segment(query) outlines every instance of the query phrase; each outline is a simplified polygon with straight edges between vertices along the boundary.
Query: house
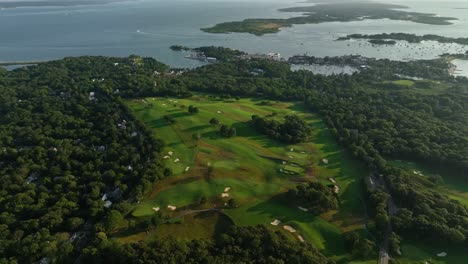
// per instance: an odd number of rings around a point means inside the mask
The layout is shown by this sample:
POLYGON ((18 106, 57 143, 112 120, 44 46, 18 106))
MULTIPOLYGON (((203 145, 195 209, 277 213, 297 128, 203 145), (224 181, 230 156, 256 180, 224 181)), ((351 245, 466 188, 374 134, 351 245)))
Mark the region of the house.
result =
POLYGON ((104 146, 100 146, 96 148, 96 150, 101 152, 106 150, 106 147, 104 146))
POLYGON ((38 179, 38 175, 35 171, 34 173, 30 174, 27 178, 26 180, 28 184, 32 182, 37 180, 38 179))
POLYGON ((90 92, 89 95, 89 100, 92 101, 96 100, 95 96, 95 92, 90 92))

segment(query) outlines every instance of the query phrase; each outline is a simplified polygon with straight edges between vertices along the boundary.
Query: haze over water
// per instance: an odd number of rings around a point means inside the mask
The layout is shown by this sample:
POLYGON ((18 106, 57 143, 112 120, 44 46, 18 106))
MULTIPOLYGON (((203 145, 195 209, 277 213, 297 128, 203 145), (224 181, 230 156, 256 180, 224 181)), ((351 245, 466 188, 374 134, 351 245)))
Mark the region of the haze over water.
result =
POLYGON ((450 37, 467 37, 468 27, 468 8, 468 1, 426 1, 420 2, 384 1, 388 3, 404 4, 410 6, 409 11, 434 13, 444 16, 456 17, 460 19, 449 26, 438 26, 391 20, 370 20, 359 22, 339 22, 304 25, 299 25, 260 37, 248 34, 211 34, 200 31, 201 27, 208 27, 221 22, 240 20, 247 18, 272 18, 297 16, 297 13, 283 13, 275 10, 286 7, 310 5, 289 0, 283 1, 244 1, 240 2, 199 0, 185 1, 153 0, 142 0, 101 5, 92 5, 65 7, 25 7, 0 10, 0 61, 30 61, 56 59, 68 56, 93 55, 124 56, 135 54, 154 57, 163 62, 176 67, 194 67, 201 63, 183 58, 184 53, 171 51, 168 46, 176 44, 192 47, 211 45, 229 47, 251 52, 279 52, 285 57, 305 53, 319 57, 352 54, 360 54, 367 57, 386 58, 401 60, 434 58, 443 53, 455 53, 468 50, 466 46, 430 42, 408 45, 400 43, 394 46, 373 46, 364 41, 333 41, 338 37, 353 33, 368 34, 400 32, 419 34, 435 34, 450 37))

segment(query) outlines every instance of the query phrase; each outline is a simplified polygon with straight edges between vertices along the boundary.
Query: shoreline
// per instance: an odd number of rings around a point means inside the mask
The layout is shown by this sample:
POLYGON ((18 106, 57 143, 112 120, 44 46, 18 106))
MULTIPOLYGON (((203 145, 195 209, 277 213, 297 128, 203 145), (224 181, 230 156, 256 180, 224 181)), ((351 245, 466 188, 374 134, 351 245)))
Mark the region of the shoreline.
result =
POLYGON ((39 64, 49 62, 49 60, 44 60, 42 61, 25 61, 7 62, 0 62, 0 66, 4 66, 21 65, 26 65, 39 64))

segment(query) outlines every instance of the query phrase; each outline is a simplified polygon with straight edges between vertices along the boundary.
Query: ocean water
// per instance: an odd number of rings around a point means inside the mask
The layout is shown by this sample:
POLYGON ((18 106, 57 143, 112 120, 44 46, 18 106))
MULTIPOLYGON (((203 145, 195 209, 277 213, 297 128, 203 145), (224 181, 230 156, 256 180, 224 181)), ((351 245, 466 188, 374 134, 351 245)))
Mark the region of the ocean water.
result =
POLYGON ((429 12, 445 16, 449 15, 459 18, 454 25, 446 26, 427 25, 401 21, 375 20, 341 23, 337 22, 308 25, 299 25, 283 29, 279 33, 257 36, 242 33, 228 34, 211 34, 202 32, 199 28, 208 27, 220 22, 239 20, 247 18, 290 17, 299 14, 277 12, 278 8, 306 5, 292 0, 233 1, 229 0, 138 0, 101 5, 89 5, 65 7, 25 7, 0 10, 0 61, 30 61, 56 59, 68 56, 93 55, 124 56, 135 54, 154 57, 163 62, 175 67, 195 67, 202 63, 184 58, 184 53, 171 51, 168 46, 176 44, 194 47, 209 45, 222 46, 239 49, 249 52, 279 52, 285 57, 305 53, 316 56, 336 56, 348 54, 360 54, 365 56, 401 60, 434 58, 445 52, 463 52, 468 50, 467 46, 428 42, 408 45, 404 43, 394 46, 373 46, 364 41, 333 41, 339 37, 347 34, 358 33, 366 34, 400 32, 420 34, 436 34, 452 37, 467 37, 468 29, 468 9, 468 1, 455 2, 445 1, 406 1, 388 1, 408 5, 411 11, 429 12))

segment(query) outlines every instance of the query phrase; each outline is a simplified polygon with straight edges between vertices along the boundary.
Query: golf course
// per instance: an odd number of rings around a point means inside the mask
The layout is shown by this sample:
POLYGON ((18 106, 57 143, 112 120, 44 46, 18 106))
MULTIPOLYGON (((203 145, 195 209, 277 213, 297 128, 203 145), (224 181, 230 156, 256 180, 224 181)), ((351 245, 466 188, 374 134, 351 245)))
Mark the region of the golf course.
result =
POLYGON ((262 225, 291 234, 292 239, 304 240, 338 259, 345 254, 342 234, 354 230, 365 232, 366 216, 362 204, 362 188, 361 179, 369 173, 347 153, 338 146, 319 117, 305 110, 302 103, 288 103, 245 98, 223 99, 198 94, 188 99, 158 98, 148 98, 129 100, 127 104, 134 114, 152 130, 155 138, 164 139, 165 146, 163 152, 165 165, 172 170, 172 175, 158 182, 150 194, 136 206, 131 215, 135 218, 151 217, 156 211, 173 218, 150 233, 119 236, 122 240, 151 240, 154 236, 163 237, 167 234, 184 239, 213 237, 216 232, 216 225, 220 224, 219 214, 223 214, 221 227, 228 222, 223 217, 228 217, 231 223, 240 226, 262 225), (333 210, 317 216, 285 198, 285 193, 299 184, 317 180, 327 186, 338 186, 337 196, 340 205, 338 210, 333 210), (270 118, 280 121, 291 115, 295 115, 305 120, 312 130, 312 135, 307 142, 296 144, 287 144, 270 138, 258 132, 249 122, 253 115, 270 118), (222 124, 236 129, 236 136, 225 138, 218 132, 222 124), (197 113, 190 113, 187 108, 197 108, 197 113), (217 124, 210 124, 211 119, 217 119, 217 124), (217 210, 208 213, 199 210, 217 210))

